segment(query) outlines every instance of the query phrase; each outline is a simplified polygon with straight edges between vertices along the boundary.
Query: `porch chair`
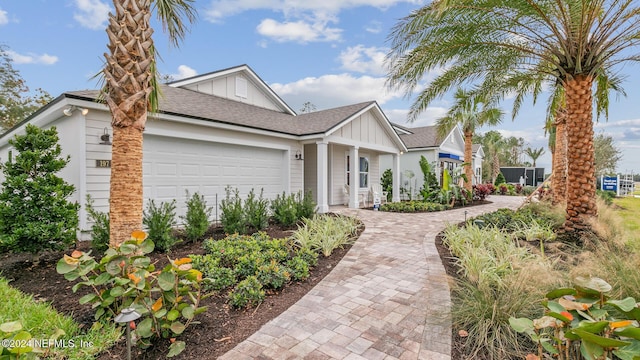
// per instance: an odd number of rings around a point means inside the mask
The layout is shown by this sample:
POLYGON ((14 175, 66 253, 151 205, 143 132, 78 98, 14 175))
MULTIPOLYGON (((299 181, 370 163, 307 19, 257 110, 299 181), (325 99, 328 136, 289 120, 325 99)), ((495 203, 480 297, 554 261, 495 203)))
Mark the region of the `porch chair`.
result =
POLYGON ((372 203, 377 195, 381 196, 380 197, 380 204, 387 202, 387 197, 388 193, 387 191, 383 191, 381 184, 372 184, 371 187, 370 191, 372 199, 372 203))
MULTIPOLYGON (((348 206, 350 197, 350 186, 347 184, 345 184, 343 188, 343 191, 346 197, 346 200, 344 204, 348 206)), ((358 192, 359 205, 360 204, 364 204, 365 208, 367 205, 366 197, 362 194, 358 192)))

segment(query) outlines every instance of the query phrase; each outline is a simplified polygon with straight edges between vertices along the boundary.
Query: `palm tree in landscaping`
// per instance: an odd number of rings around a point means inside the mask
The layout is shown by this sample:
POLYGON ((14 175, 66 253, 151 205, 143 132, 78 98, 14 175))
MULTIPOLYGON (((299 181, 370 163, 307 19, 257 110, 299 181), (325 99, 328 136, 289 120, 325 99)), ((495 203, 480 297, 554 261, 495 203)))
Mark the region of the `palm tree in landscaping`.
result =
POLYGON ((558 82, 565 92, 566 106, 566 129, 569 150, 567 178, 568 182, 565 229, 568 233, 587 229, 587 220, 596 214, 592 111, 594 81, 599 75, 610 71, 622 63, 640 61, 636 46, 640 41, 640 9, 636 2, 628 0, 575 0, 555 1, 531 0, 437 0, 413 12, 398 23, 391 33, 391 50, 388 56, 389 72, 388 83, 390 87, 403 88, 409 96, 429 71, 438 70, 436 77, 425 86, 410 108, 409 119, 413 119, 436 99, 461 84, 475 83, 479 87, 501 78, 510 78, 528 71, 538 72, 558 82))
POLYGON ((544 148, 534 149, 530 148, 532 147, 527 147, 524 151, 525 154, 531 158, 533 162, 532 167, 536 167, 536 163, 538 158, 544 154, 545 152, 544 148))
POLYGON ((465 188, 470 191, 472 190, 473 167, 472 151, 473 135, 477 127, 485 125, 496 125, 502 120, 503 112, 477 96, 473 96, 459 87, 454 95, 455 103, 449 110, 445 116, 436 120, 436 125, 439 137, 444 138, 456 125, 460 125, 464 135, 464 159, 465 175, 467 179, 465 183, 465 188))
POLYGON ((111 177, 110 184, 110 245, 115 246, 128 239, 133 230, 142 229, 143 203, 142 185, 143 174, 142 170, 143 136, 148 111, 156 111, 158 102, 158 88, 155 53, 152 37, 153 30, 150 24, 152 4, 173 45, 177 45, 186 33, 185 18, 191 23, 195 18, 195 13, 190 0, 114 0, 115 14, 110 14, 107 29, 109 53, 105 54, 106 62, 103 70, 105 85, 103 89, 104 97, 111 111, 113 132, 111 177))

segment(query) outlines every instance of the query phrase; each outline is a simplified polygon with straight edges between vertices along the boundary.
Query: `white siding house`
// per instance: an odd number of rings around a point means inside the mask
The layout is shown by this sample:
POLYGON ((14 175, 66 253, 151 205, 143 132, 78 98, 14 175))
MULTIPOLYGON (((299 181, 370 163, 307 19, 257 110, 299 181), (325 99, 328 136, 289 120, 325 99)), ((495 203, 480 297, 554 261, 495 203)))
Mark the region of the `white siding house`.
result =
MULTIPOLYGON (((435 126, 408 128, 393 123, 394 128, 407 147, 407 152, 402 154, 400 158, 400 185, 406 195, 410 188, 413 197, 417 194, 423 183, 423 175, 419 163, 421 156, 425 157, 435 168, 436 175, 441 183, 443 169, 453 170, 464 163, 464 135, 458 126, 454 127, 446 137, 439 139, 435 126), (415 175, 411 178, 407 174, 415 175)), ((472 180, 474 184, 481 182, 481 172, 484 153, 480 145, 474 144, 472 165, 474 170, 474 176, 472 180)), ((393 168, 391 158, 387 156, 382 156, 380 162, 382 171, 393 168)))
MULTIPOLYGON (((210 205, 225 197, 225 186, 237 187, 243 197, 253 188, 257 191, 264 189, 265 197, 272 198, 281 193, 293 193, 303 190, 312 192, 321 212, 329 211, 329 206, 348 202, 351 207, 360 207, 357 192, 367 193, 372 183, 379 183, 380 173, 379 156, 384 154, 399 160, 399 155, 407 149, 376 102, 372 101, 298 115, 246 64, 163 85, 158 114, 150 114, 144 133, 143 158, 143 195, 145 200, 168 201, 176 199, 178 216, 185 214, 186 190, 203 194, 210 205), (346 157, 367 159, 367 171, 349 172, 354 181, 347 181, 346 157), (344 186, 348 182, 352 188, 352 199, 345 199, 344 186)), ((108 107, 100 101, 98 90, 66 92, 0 137, 0 161, 6 161, 10 150, 9 139, 23 132, 28 123, 44 128, 57 127, 63 154, 71 156, 71 161, 61 175, 77 188, 71 200, 81 204, 80 227, 84 232, 91 227, 86 219, 85 196, 90 194, 98 211, 108 211, 111 150, 111 117, 108 107)))

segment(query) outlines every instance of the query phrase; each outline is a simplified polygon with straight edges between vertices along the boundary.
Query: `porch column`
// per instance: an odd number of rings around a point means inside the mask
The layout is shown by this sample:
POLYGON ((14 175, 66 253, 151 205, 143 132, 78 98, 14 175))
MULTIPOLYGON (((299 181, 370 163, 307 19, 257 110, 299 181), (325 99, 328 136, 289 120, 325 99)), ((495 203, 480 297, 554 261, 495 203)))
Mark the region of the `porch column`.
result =
POLYGON ((392 183, 392 202, 400 202, 400 154, 397 153, 392 155, 392 176, 393 174, 392 183))
POLYGON ((317 209, 318 213, 325 213, 329 211, 328 198, 328 142, 317 142, 317 181, 317 209))
POLYGON ((359 147, 355 146, 350 148, 349 153, 350 162, 349 167, 350 174, 349 175, 349 208, 359 208, 359 156, 359 147))

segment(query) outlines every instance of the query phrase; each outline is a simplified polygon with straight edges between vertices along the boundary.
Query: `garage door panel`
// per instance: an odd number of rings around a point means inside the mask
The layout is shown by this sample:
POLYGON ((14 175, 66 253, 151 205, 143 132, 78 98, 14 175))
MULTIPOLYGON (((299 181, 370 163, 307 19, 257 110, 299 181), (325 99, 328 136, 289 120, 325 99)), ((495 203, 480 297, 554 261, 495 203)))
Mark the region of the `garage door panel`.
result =
POLYGON ((145 135, 143 169, 144 177, 144 199, 157 199, 163 201, 177 200, 177 215, 184 215, 186 209, 185 189, 191 194, 197 192, 203 195, 209 206, 215 206, 216 194, 219 202, 225 197, 225 187, 238 188, 243 199, 252 188, 259 193, 264 188, 264 197, 273 198, 282 192, 286 183, 283 168, 287 165, 282 150, 278 150, 184 139, 178 139, 149 135, 145 135))

